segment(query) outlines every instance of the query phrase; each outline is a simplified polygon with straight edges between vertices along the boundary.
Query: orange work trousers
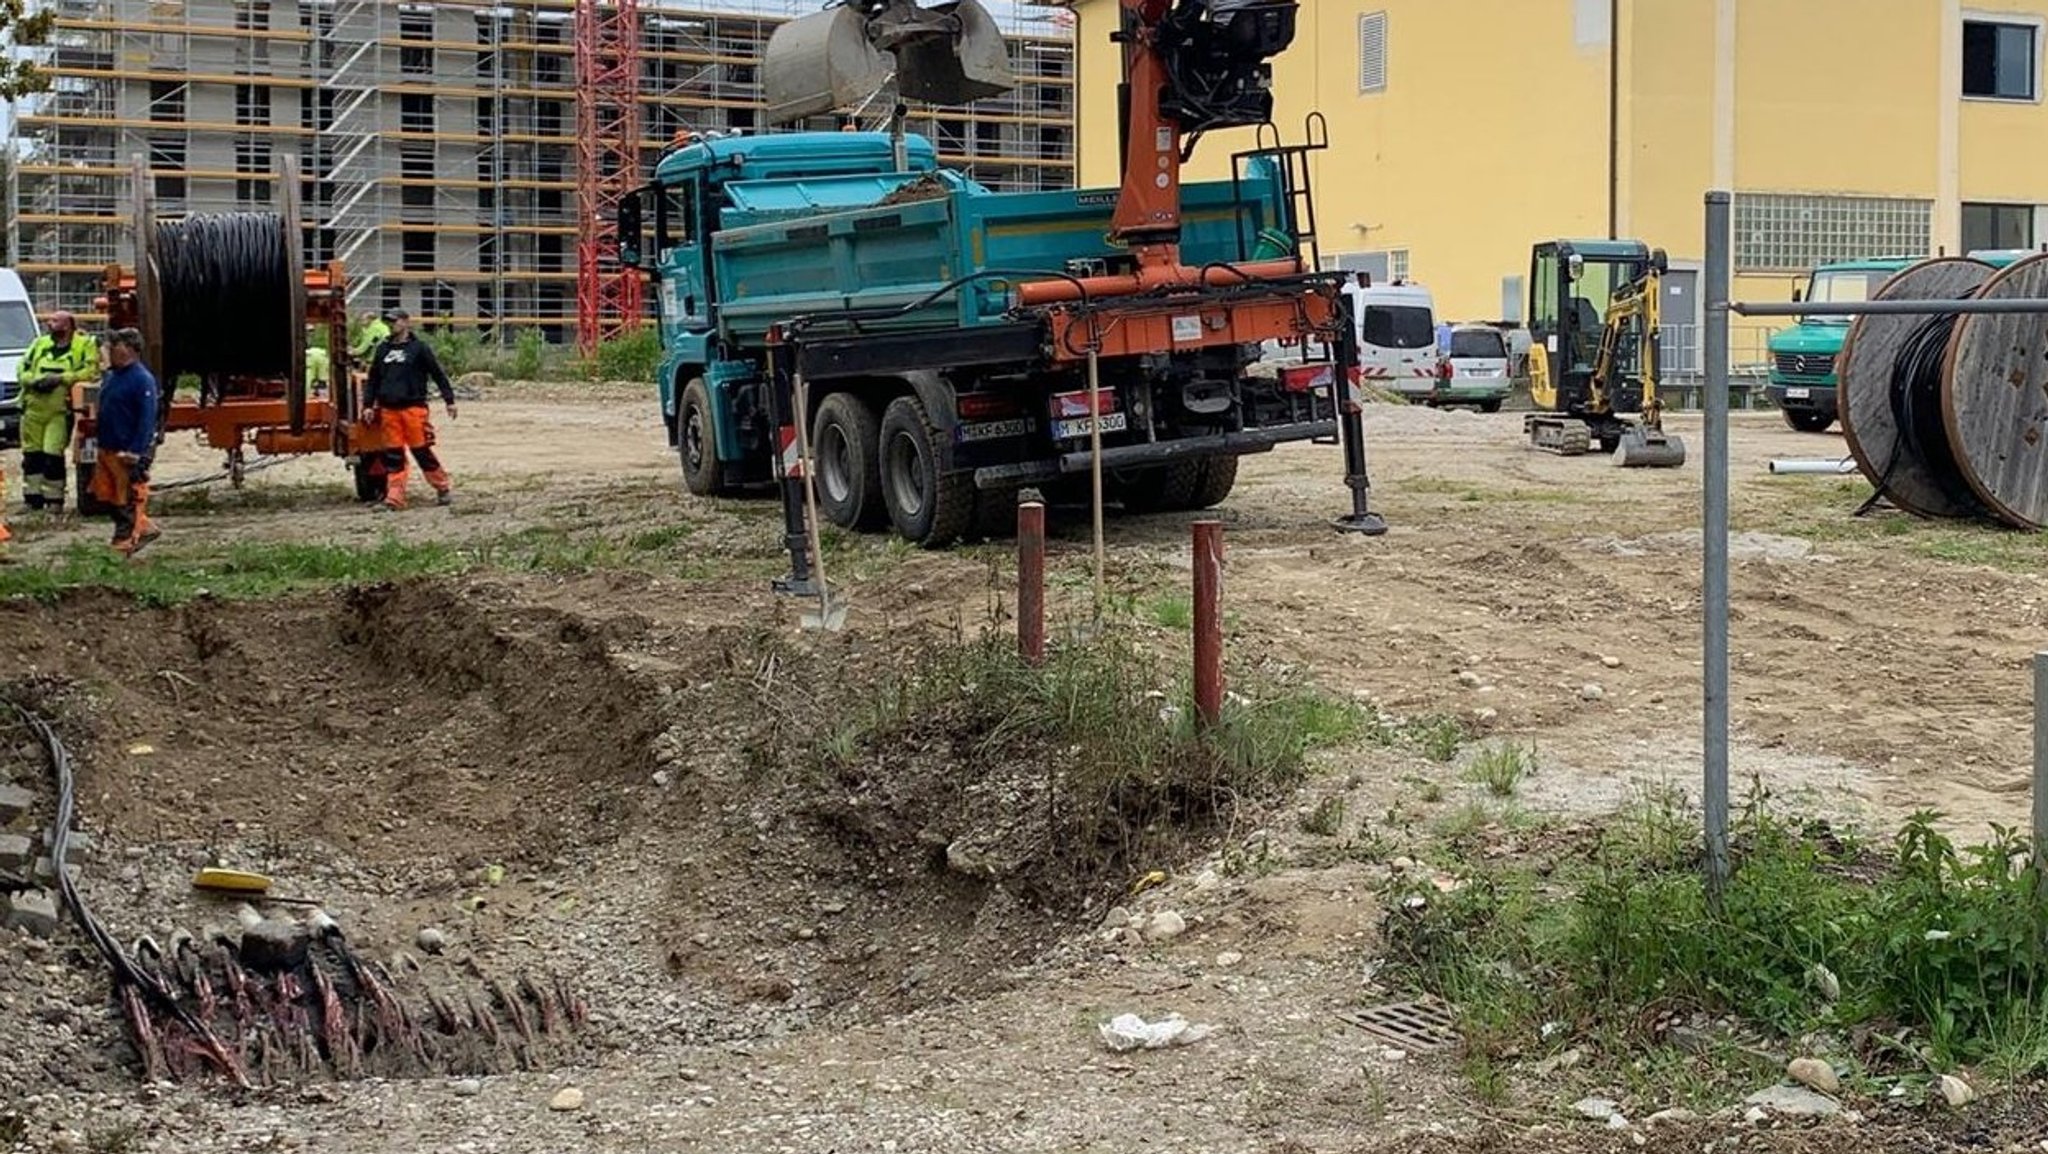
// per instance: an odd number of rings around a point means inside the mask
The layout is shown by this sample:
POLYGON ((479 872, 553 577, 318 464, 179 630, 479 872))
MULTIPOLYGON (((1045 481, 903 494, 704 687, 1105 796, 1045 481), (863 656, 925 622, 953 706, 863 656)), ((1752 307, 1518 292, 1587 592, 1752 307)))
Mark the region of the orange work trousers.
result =
POLYGON ((435 439, 429 410, 425 405, 400 407, 379 407, 378 425, 385 447, 383 454, 386 486, 384 503, 393 508, 403 508, 410 469, 405 456, 409 450, 429 485, 438 493, 450 492, 452 483, 432 447, 435 439))

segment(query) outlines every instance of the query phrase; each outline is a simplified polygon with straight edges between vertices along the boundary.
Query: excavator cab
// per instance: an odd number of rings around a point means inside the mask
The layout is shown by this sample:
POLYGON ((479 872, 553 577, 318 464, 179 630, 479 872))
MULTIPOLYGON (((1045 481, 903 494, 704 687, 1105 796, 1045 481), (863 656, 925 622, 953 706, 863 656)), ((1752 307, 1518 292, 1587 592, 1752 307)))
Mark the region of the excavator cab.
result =
POLYGON ((1527 324, 1531 340, 1530 364, 1531 400, 1538 412, 1525 419, 1534 446, 1567 456, 1587 452, 1595 441, 1623 467, 1676 467, 1684 463, 1683 442, 1663 432, 1657 389, 1661 278, 1666 266, 1664 253, 1636 240, 1557 240, 1537 243, 1532 250, 1527 324))
POLYGON ((957 107, 1008 91, 1017 84, 1001 29, 978 0, 950 0, 923 8, 910 0, 843 0, 824 10, 781 24, 768 40, 761 63, 767 122, 780 124, 864 103, 893 79, 902 100, 957 107))

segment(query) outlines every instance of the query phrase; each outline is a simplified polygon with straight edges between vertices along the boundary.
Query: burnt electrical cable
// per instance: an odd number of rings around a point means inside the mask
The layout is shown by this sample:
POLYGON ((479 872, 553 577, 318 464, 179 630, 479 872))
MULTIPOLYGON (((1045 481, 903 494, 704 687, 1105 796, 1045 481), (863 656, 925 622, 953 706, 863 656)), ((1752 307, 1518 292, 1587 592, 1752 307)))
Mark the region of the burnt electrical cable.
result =
POLYGON ((279 214, 237 212, 195 215, 157 223, 155 237, 157 293, 162 309, 161 349, 152 350, 157 377, 171 382, 188 373, 203 377, 274 377, 292 372, 292 331, 302 320, 295 315, 286 234, 279 214))
POLYGON ((223 1072, 246 1086, 246 1078, 215 1033, 180 1004, 154 974, 141 968, 96 918, 77 889, 66 861, 71 826, 75 816, 75 782, 70 752, 47 720, 9 698, 1 699, 33 733, 43 749, 58 790, 58 804, 49 835, 50 856, 60 896, 67 911, 95 945, 112 970, 117 988, 128 986, 138 990, 151 1001, 168 1011, 201 1043, 223 1072))

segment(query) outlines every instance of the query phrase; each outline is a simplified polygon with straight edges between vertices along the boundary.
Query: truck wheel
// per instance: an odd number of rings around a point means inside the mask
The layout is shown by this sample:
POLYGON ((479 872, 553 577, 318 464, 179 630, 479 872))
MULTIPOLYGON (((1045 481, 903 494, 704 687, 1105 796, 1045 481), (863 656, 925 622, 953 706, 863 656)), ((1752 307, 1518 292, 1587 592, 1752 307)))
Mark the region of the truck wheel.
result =
POLYGON ((721 492, 719 463, 717 459, 713 412, 708 389, 701 378, 692 378, 685 388, 677 416, 678 452, 687 491, 698 496, 715 496, 721 492))
POLYGON ((881 490, 888 516, 901 537, 928 548, 939 548, 956 541, 974 517, 976 495, 971 475, 941 473, 940 435, 920 400, 914 396, 901 396, 890 402, 883 415, 879 434, 881 490))
POLYGON ((1238 474, 1240 458, 1234 456, 1211 457, 1203 462, 1188 508, 1197 510, 1212 508, 1226 499, 1233 489, 1238 474))
POLYGON ((1812 433, 1824 432, 1835 422, 1836 413, 1825 410, 1782 409, 1782 414, 1787 425, 1796 431, 1812 433))
POLYGON ((1484 400, 1478 403, 1478 410, 1483 413, 1492 414, 1500 412, 1503 405, 1502 399, 1495 398, 1484 400))
POLYGON ((1196 488, 1201 476, 1203 462, 1199 460, 1173 461, 1165 465, 1120 471, 1116 479, 1116 493, 1126 511, 1135 515, 1192 508, 1196 488))
POLYGON ((878 527, 887 519, 881 498, 881 479, 876 457, 880 440, 878 416, 863 400, 847 392, 829 394, 818 406, 810 436, 810 447, 817 471, 816 483, 817 499, 822 513, 832 523, 846 529, 868 529, 878 527))
POLYGON ((381 501, 385 497, 387 480, 378 463, 367 456, 359 459, 351 468, 353 476, 356 497, 359 502, 367 504, 381 501))

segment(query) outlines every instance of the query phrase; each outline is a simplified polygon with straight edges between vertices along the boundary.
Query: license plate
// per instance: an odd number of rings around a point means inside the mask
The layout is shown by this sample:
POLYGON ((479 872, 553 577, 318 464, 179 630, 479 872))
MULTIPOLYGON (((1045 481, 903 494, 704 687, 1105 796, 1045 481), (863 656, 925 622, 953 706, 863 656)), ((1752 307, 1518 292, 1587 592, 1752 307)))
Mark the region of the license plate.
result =
MULTIPOLYGON (((1092 423, 1089 419, 1084 418, 1076 420, 1062 420, 1053 422, 1053 435, 1055 439, 1070 439, 1088 437, 1092 431, 1092 423)), ((1121 412, 1104 414, 1101 420, 1101 428, 1104 433, 1123 431, 1127 428, 1127 415, 1121 412)))
POLYGON ((1808 399, 1812 393, 1808 387, 1789 387, 1786 391, 1786 397, 1789 399, 1808 399))
POLYGON ((1030 431, 1030 420, 1016 419, 961 424, 958 428, 958 440, 965 442, 992 440, 1024 436, 1030 431))

